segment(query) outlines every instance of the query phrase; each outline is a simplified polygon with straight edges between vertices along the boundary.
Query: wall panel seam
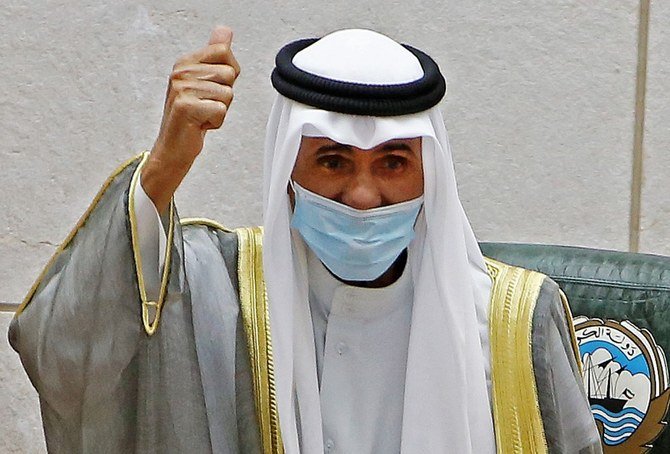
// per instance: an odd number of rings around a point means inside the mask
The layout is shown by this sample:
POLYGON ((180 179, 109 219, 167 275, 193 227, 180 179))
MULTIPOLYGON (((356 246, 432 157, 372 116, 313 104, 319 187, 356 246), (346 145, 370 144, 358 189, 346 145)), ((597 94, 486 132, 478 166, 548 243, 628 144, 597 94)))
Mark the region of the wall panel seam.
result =
POLYGON ((638 252, 640 247, 641 225, 642 194, 644 155, 644 132, 645 116, 648 46, 651 0, 640 0, 638 31, 635 106, 634 133, 631 191, 629 226, 629 251, 638 252))

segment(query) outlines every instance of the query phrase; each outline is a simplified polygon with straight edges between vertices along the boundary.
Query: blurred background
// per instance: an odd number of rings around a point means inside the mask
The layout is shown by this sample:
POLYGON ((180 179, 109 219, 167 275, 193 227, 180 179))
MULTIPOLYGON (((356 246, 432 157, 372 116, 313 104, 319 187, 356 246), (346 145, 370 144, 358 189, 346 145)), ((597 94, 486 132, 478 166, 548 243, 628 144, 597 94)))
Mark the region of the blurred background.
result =
MULTIPOLYGON (((261 222, 261 180, 264 127, 274 95, 269 80, 275 53, 287 41, 351 27, 371 28, 426 51, 439 63, 448 80, 448 95, 441 105, 450 134, 461 199, 480 240, 553 243, 670 255, 670 28, 670 2, 644 0, 472 1, 272 1, 248 0, 241 2, 202 0, 179 1, 5 0, 0 11, 0 80, 3 87, 0 102, 0 278, 0 304, 18 303, 52 253, 81 215, 108 174, 125 159, 152 146, 159 125, 167 77, 176 58, 205 44, 214 24, 227 24, 235 29, 234 49, 242 67, 234 104, 222 130, 208 135, 206 148, 176 196, 181 216, 207 216, 233 227, 261 222)), ((0 340, 0 453, 45 452, 37 397, 4 334, 0 340)), ((12 313, 0 313, 0 333, 5 333, 12 313)))

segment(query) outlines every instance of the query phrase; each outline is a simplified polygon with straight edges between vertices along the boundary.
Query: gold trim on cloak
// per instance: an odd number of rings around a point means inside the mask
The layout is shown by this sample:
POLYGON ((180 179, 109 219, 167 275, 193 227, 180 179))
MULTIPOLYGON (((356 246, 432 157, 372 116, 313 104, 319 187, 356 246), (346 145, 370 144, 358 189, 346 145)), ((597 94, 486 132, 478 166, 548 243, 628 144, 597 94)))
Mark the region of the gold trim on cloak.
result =
POLYGON ((264 454, 283 454, 284 450, 280 432, 273 363, 267 294, 263 275, 262 242, 263 231, 261 227, 236 228, 238 239, 238 269, 239 291, 242 318, 250 355, 256 408, 264 454))
POLYGON ((167 290, 171 266, 171 261, 174 233, 174 199, 170 199, 169 210, 169 223, 163 269, 161 277, 161 283, 158 298, 157 300, 149 300, 146 291, 144 276, 137 229, 137 221, 135 213, 135 191, 137 186, 140 182, 141 171, 150 154, 146 152, 142 155, 142 159, 135 171, 131 180, 128 197, 128 215, 130 223, 132 250, 135 263, 136 274, 142 309, 142 318, 143 326, 147 335, 151 336, 157 331, 163 306, 167 295, 167 290))
POLYGON ((181 226, 200 225, 206 226, 217 230, 221 230, 228 233, 233 233, 233 230, 228 228, 214 220, 208 218, 198 217, 188 218, 181 219, 180 224, 181 226))
POLYGON ((540 411, 533 364, 532 347, 532 328, 533 314, 539 293, 546 276, 537 272, 507 265, 487 258, 486 265, 493 282, 490 307, 489 328, 491 355, 491 370, 493 414, 497 453, 547 453, 548 449, 540 411))
POLYGON ((566 321, 568 325, 572 348, 575 358, 580 375, 583 376, 583 367, 580 356, 578 344, 574 327, 573 317, 566 294, 559 288, 559 293, 563 309, 566 317, 566 321))

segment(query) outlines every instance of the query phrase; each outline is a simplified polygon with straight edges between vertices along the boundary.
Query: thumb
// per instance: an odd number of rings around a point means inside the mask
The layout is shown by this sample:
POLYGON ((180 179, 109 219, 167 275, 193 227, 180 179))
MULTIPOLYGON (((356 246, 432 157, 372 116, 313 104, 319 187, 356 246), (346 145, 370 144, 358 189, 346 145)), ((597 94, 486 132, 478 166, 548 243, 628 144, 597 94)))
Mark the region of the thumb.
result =
POLYGON ((210 36, 208 44, 210 45, 215 44, 226 44, 230 45, 232 41, 233 33, 232 28, 225 26, 216 26, 213 30, 210 36))

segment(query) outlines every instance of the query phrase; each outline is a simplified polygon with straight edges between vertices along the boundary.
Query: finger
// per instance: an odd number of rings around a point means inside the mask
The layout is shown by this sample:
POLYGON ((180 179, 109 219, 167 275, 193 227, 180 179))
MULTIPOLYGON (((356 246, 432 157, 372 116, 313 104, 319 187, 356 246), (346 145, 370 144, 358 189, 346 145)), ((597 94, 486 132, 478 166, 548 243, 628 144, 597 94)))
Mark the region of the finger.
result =
POLYGON ((217 64, 226 64, 232 66, 238 75, 240 71, 240 67, 229 45, 221 43, 212 44, 203 49, 198 56, 198 61, 202 63, 217 64))
POLYGON ((210 36, 209 40, 208 45, 217 44, 227 44, 230 48, 231 46, 233 36, 233 32, 231 28, 226 26, 216 26, 213 30, 210 36))
POLYGON ((237 78, 235 70, 232 66, 223 64, 224 65, 214 64, 197 63, 195 64, 189 64, 181 65, 175 68, 171 76, 171 80, 206 80, 232 86, 237 78))
POLYGON ((227 112, 228 108, 224 102, 207 99, 199 99, 193 96, 183 96, 174 101, 173 114, 184 119, 189 123, 202 130, 215 129, 221 126, 227 112))
POLYGON ((190 80, 188 81, 178 81, 174 83, 174 89, 180 93, 180 95, 193 96, 199 99, 207 100, 211 100, 223 102, 228 105, 232 102, 233 96, 233 90, 230 86, 221 84, 215 82, 198 80, 190 80))
POLYGON ((233 33, 229 27, 217 26, 212 32, 207 45, 204 49, 185 55, 178 59, 176 65, 198 62, 219 63, 225 63, 229 60, 234 61, 234 66, 239 74, 239 66, 233 55, 231 50, 233 33))
POLYGON ((201 111, 204 119, 206 120, 201 123, 201 129, 208 130, 217 129, 221 127, 225 119, 228 109, 228 108, 224 103, 210 100, 202 100, 201 103, 203 106, 201 111))

